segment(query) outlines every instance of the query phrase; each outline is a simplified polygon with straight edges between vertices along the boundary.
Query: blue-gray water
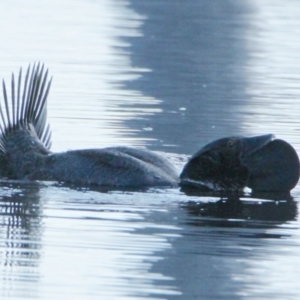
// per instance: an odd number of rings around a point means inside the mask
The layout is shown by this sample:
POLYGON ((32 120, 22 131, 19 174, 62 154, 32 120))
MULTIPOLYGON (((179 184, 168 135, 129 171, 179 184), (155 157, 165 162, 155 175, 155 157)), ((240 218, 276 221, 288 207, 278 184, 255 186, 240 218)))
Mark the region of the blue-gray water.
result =
MULTIPOLYGON (((300 45, 297 39, 300 34, 300 3, 295 0, 285 2, 277 0, 192 0, 180 1, 162 0, 140 1, 136 0, 60 1, 15 0, 0 3, 0 77, 10 81, 10 73, 31 62, 42 61, 49 67, 53 80, 48 106, 48 117, 52 127, 53 151, 118 145, 141 146, 164 153, 180 171, 187 158, 206 143, 222 136, 273 133, 289 142, 300 152, 298 116, 300 112, 300 45)), ((299 299, 300 240, 299 227, 300 186, 294 189, 290 195, 272 195, 271 200, 264 196, 242 197, 240 201, 220 201, 219 197, 186 195, 177 189, 151 189, 146 192, 115 191, 107 193, 43 182, 4 182, 0 182, 0 299, 156 299, 299 299)))

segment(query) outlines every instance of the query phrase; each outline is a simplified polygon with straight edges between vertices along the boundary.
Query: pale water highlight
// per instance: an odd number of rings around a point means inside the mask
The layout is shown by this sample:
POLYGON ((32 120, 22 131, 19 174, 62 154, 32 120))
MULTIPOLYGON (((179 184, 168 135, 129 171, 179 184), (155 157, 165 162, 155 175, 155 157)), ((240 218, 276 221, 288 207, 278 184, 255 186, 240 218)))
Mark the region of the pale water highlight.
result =
MULTIPOLYGON (((21 65, 25 69, 29 63, 43 61, 53 77, 48 106, 48 118, 52 129, 53 151, 124 145, 137 147, 143 146, 167 156, 180 172, 188 157, 212 140, 231 135, 256 135, 272 133, 292 144, 300 154, 298 111, 300 74, 299 70, 300 50, 296 37, 299 30, 299 4, 295 0, 286 4, 279 1, 160 1, 115 0, 105 1, 59 1, 44 2, 29 0, 0 3, 0 12, 0 77, 9 82, 11 72, 17 73, 21 65)), ((299 252, 299 185, 288 195, 250 195, 250 191, 239 199, 235 197, 226 201, 215 195, 186 195, 178 189, 151 189, 147 191, 98 191, 49 182, 11 182, 3 180, 0 186, 0 299, 135 299, 299 299, 298 271, 300 267, 299 252)))

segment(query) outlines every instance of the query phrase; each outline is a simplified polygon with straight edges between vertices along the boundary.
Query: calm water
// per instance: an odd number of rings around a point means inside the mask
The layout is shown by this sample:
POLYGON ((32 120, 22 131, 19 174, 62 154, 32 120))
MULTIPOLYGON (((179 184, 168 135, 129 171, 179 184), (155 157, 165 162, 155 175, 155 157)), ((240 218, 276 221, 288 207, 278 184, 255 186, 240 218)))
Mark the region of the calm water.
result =
MULTIPOLYGON (((271 133, 290 142, 300 154, 298 115, 300 111, 300 45, 296 37, 300 35, 300 1, 259 0, 245 1, 234 0, 140 1, 136 0, 60 1, 15 0, 0 3, 0 77, 9 81, 11 72, 34 61, 45 62, 53 77, 48 114, 52 130, 54 151, 115 145, 143 146, 164 153, 180 171, 188 157, 209 141, 228 135, 253 135, 271 133)), ((299 203, 300 199, 300 185, 289 195, 246 195, 238 199, 221 200, 216 196, 186 195, 177 189, 151 189, 147 192, 113 191, 106 193, 49 183, 0 182, 0 299, 167 299, 299 299, 300 239, 299 203)))

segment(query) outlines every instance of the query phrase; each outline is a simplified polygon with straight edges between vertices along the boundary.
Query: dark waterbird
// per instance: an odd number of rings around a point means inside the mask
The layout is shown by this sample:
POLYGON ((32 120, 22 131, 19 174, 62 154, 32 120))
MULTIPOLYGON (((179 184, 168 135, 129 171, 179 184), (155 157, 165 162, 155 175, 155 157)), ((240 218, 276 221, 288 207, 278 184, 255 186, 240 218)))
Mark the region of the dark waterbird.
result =
POLYGON ((177 186, 179 181, 178 175, 174 168, 167 159, 151 151, 126 147, 113 147, 100 149, 77 150, 58 153, 50 152, 51 140, 51 132, 46 120, 47 98, 51 83, 47 81, 48 71, 44 71, 44 67, 38 64, 32 68, 28 67, 22 92, 22 69, 20 71, 16 90, 14 76, 12 74, 11 91, 11 103, 9 103, 5 85, 3 80, 4 105, 0 109, 1 132, 0 143, 0 174, 1 178, 54 181, 65 182, 83 186, 90 185, 123 187, 144 186, 177 186))
POLYGON ((51 83, 48 79, 48 72, 39 64, 32 68, 28 67, 22 86, 22 70, 20 70, 16 87, 14 76, 12 74, 11 89, 11 102, 8 98, 4 81, 3 86, 4 102, 0 107, 0 178, 5 179, 58 181, 83 186, 94 186, 128 188, 156 186, 178 186, 181 179, 181 186, 193 186, 215 190, 241 190, 246 186, 258 191, 290 191, 296 184, 299 178, 299 161, 295 150, 287 143, 281 140, 273 140, 273 135, 266 135, 249 138, 224 138, 206 145, 191 158, 184 168, 179 178, 175 169, 167 159, 162 156, 148 150, 128 147, 113 147, 98 149, 76 150, 58 153, 51 153, 51 133, 47 120, 47 98, 51 83))
POLYGON ((220 139, 206 145, 190 158, 180 175, 182 189, 194 188, 202 190, 218 190, 235 191, 248 187, 255 191, 277 191, 284 192, 289 191, 295 187, 299 179, 299 172, 300 168, 298 155, 292 146, 283 140, 277 139, 271 134, 252 137, 229 137, 220 139))

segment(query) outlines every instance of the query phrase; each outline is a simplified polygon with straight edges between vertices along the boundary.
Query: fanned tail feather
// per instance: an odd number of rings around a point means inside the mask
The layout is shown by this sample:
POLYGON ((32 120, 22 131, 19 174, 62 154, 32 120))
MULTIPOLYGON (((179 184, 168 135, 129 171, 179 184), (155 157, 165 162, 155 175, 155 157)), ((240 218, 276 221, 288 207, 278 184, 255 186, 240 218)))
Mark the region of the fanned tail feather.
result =
POLYGON ((51 131, 49 126, 47 123, 47 97, 51 86, 52 78, 48 81, 48 70, 44 70, 44 65, 36 64, 33 65, 32 70, 30 65, 28 66, 23 87, 22 97, 21 95, 22 87, 22 68, 20 68, 17 85, 17 89, 16 91, 14 75, 12 73, 11 88, 11 100, 9 103, 8 99, 6 87, 4 80, 2 81, 4 101, 0 105, 0 152, 6 153, 5 141, 7 136, 14 131, 23 128, 29 128, 29 125, 33 126, 38 137, 43 144, 49 150, 51 146, 51 131))

